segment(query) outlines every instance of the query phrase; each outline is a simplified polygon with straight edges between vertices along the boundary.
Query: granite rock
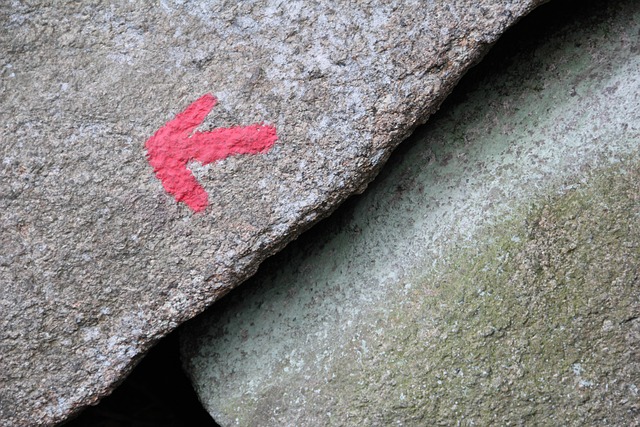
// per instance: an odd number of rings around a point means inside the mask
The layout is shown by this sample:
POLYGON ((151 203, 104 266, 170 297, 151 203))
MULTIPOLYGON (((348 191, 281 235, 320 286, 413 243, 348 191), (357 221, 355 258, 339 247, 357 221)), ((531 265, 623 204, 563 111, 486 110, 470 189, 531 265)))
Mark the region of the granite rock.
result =
POLYGON ((301 1, 177 1, 144 2, 91 0, 67 3, 24 0, 11 0, 0 4, 0 142, 0 425, 46 425, 59 422, 110 392, 157 339, 198 313, 254 273, 259 264, 351 195, 364 189, 399 142, 433 113, 462 75, 508 27, 544 0, 395 2, 301 1), (230 157, 204 166, 192 162, 188 165, 209 196, 208 206, 198 214, 166 192, 148 161, 144 143, 167 122, 205 94, 213 94, 219 103, 199 128, 203 133, 218 128, 262 123, 276 129, 278 139, 270 150, 259 155, 230 157))
POLYGON ((640 250, 640 55, 640 3, 630 0, 610 2, 582 2, 544 5, 510 34, 467 76, 440 112, 396 151, 370 189, 261 266, 259 273, 188 326, 182 336, 183 360, 202 401, 220 425, 304 426, 559 425, 638 425, 640 414, 640 250))

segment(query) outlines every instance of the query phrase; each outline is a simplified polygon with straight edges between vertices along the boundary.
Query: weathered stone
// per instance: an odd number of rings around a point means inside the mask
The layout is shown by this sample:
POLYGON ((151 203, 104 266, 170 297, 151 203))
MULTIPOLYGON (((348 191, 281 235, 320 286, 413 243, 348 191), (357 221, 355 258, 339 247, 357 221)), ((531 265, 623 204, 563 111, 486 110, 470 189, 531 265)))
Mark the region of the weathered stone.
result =
POLYGON ((1 97, 0 104, 2 163, 0 173, 0 425, 50 424, 59 421, 110 391, 155 340, 199 312, 252 274, 262 261, 371 180, 392 149, 431 114, 461 76, 512 23, 544 0, 364 2, 173 1, 145 2, 91 0, 63 3, 16 0, 0 4, 1 97), (267 154, 230 158, 205 167, 191 167, 210 196, 208 208, 198 215, 166 193, 146 159, 145 141, 184 108, 207 92, 217 96, 219 104, 202 126, 203 130, 264 122, 277 128, 278 141, 267 154))
MULTIPOLYGON (((259 273, 191 325, 182 336, 185 364, 207 409, 221 425, 304 426, 345 425, 362 426, 501 425, 636 425, 640 416, 640 249, 640 55, 640 3, 632 0, 583 4, 564 25, 535 22, 527 25, 549 31, 514 35, 528 42, 499 47, 503 53, 491 53, 441 111, 391 158, 388 167, 363 195, 263 265, 259 273)), ((562 15, 552 2, 539 13, 562 15)))

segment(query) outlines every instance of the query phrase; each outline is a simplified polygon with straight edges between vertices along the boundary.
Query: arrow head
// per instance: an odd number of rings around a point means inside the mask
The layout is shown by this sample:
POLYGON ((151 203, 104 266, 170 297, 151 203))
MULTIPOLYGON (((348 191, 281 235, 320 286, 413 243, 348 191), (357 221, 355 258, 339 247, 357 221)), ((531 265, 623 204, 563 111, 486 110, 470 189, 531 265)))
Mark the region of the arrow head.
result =
POLYGON ((145 144, 148 160, 167 192, 173 195, 176 201, 185 203, 195 212, 203 211, 208 204, 208 193, 198 182, 187 166, 188 162, 196 160, 204 165, 235 155, 261 153, 270 149, 278 139, 275 127, 260 123, 242 127, 220 128, 205 132, 197 132, 196 129, 204 120, 217 103, 217 99, 211 94, 206 94, 194 102, 156 132, 145 144))

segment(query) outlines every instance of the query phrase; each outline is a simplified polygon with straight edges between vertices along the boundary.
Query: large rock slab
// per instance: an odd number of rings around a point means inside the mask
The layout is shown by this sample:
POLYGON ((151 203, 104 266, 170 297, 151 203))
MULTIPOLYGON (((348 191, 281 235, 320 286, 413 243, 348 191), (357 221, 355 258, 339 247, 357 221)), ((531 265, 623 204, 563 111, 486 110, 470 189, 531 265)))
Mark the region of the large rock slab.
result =
POLYGON ((499 47, 503 54, 490 54, 445 107, 396 154, 367 192, 269 261, 259 273, 191 324, 182 337, 185 364, 207 409, 221 425, 299 426, 350 425, 358 426, 505 425, 636 425, 640 416, 640 250, 640 55, 640 3, 627 1, 581 3, 581 12, 544 6, 547 19, 526 24, 533 28, 550 28, 542 33, 524 29, 510 36, 528 41, 499 47), (553 25, 553 17, 565 15, 567 26, 553 25))
POLYGON ((476 62, 503 31, 543 0, 494 1, 362 2, 176 1, 146 2, 116 1, 45 2, 17 0, 0 4, 1 91, 0 110, 2 153, 0 178, 0 425, 53 424, 108 392, 156 339, 196 314, 252 274, 260 262, 369 182, 392 150, 418 124, 425 121, 469 66, 476 62), (209 111, 203 106, 187 127, 174 123, 175 133, 149 143, 153 163, 173 137, 182 148, 154 165, 158 178, 148 161, 144 143, 167 122, 209 92, 219 101, 199 130, 264 123, 265 129, 275 129, 277 141, 266 154, 232 157, 202 167, 190 160, 212 161, 185 139, 209 111), (188 163, 197 179, 183 176, 186 188, 166 184, 188 163), (199 182, 209 197, 207 205, 199 193, 199 182))

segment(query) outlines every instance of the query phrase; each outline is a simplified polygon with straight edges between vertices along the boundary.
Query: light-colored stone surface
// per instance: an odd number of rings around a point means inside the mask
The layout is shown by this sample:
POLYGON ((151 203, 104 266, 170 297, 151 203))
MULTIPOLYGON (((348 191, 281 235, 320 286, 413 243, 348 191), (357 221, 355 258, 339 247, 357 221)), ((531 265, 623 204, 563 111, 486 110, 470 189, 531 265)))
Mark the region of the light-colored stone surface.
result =
POLYGON ((542 34, 520 33, 523 42, 487 58, 478 71, 474 70, 448 105, 401 148, 367 192, 265 264, 261 272, 198 319, 182 337, 185 365, 206 407, 221 425, 299 426, 358 425, 637 425, 640 415, 640 280, 637 273, 640 263, 640 3, 628 0, 584 6, 560 27, 549 24, 549 16, 562 15, 553 3, 546 6, 547 19, 527 25, 550 29, 542 34))
POLYGON ((514 22, 543 0, 457 0, 385 2, 367 1, 161 1, 91 0, 72 2, 12 0, 0 3, 0 319, 0 425, 48 424, 59 421, 108 392, 155 340, 200 311, 252 274, 260 262, 352 194, 363 189, 398 142, 432 113, 466 69, 514 22), (144 142, 177 113, 205 93, 213 93, 220 101, 202 129, 265 122, 276 127, 279 142, 265 155, 237 157, 193 170, 211 197, 209 208, 198 216, 166 194, 145 158, 144 142))

